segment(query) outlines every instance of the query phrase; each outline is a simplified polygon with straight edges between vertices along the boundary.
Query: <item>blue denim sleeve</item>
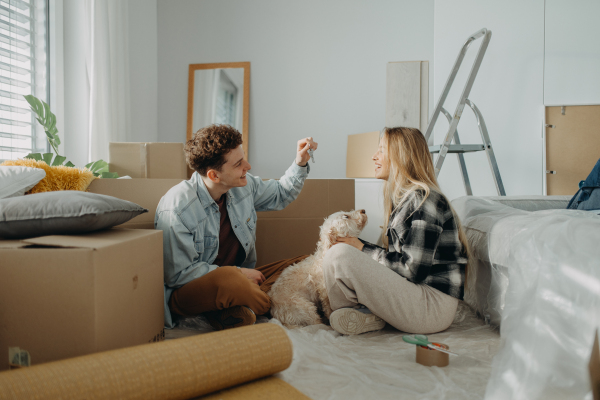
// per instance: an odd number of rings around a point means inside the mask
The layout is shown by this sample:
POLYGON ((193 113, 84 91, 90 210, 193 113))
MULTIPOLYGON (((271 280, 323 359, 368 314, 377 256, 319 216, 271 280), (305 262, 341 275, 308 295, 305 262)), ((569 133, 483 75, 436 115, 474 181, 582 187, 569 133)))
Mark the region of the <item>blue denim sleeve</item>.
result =
POLYGON ((259 177, 252 176, 249 181, 254 197, 254 204, 256 211, 274 211, 283 209, 298 197, 303 187, 304 182, 308 175, 310 168, 308 164, 303 167, 299 166, 294 162, 287 170, 280 180, 270 180, 264 181, 259 177))
POLYGON ((193 234, 185 227, 177 213, 169 210, 157 212, 155 228, 163 231, 164 282, 166 286, 173 288, 177 288, 216 269, 219 266, 200 261, 200 254, 195 250, 193 234))

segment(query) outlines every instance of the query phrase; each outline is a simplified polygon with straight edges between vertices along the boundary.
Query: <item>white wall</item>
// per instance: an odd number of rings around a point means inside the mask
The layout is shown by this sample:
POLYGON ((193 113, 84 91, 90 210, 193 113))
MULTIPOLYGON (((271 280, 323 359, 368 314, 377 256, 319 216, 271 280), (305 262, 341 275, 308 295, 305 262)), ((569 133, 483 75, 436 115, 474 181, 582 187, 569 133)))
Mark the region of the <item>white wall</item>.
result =
POLYGON ((128 140, 135 142, 145 141, 154 142, 158 141, 158 39, 157 0, 129 0, 129 50, 131 114, 131 132, 128 140))
POLYGON ((355 179, 355 209, 365 209, 368 217, 368 223, 359 236, 362 239, 377 244, 381 238, 382 228, 384 225, 383 194, 383 187, 384 181, 376 179, 355 179))
POLYGON ((343 0, 283 2, 275 0, 168 1, 158 0, 158 141, 184 141, 186 136, 188 65, 194 63, 251 61, 249 135, 249 160, 254 174, 267 178, 279 177, 294 159, 296 140, 312 135, 319 144, 310 178, 345 178, 346 135, 382 129, 385 118, 385 91, 386 63, 390 61, 433 60, 433 1, 380 1, 372 2, 343 0))
MULTIPOLYGON (((451 1, 435 0, 434 59, 434 82, 435 102, 439 96, 461 47, 469 35, 484 27, 492 30, 492 38, 469 98, 479 107, 485 118, 507 195, 542 194, 542 158, 543 146, 542 137, 543 97, 544 0, 532 0, 528 1, 510 0, 505 1, 457 0, 451 1)), ((464 155, 474 195, 497 195, 485 152, 464 155)), ((442 190, 452 199, 465 194, 455 154, 446 158, 439 179, 442 190)), ((472 112, 467 106, 458 126, 461 143, 482 143, 472 112)), ((455 89, 450 94, 446 103, 448 111, 453 114, 457 100, 481 40, 474 42, 463 64, 467 68, 457 77, 455 89)), ((435 144, 441 143, 448 127, 442 116, 435 130, 435 144)))
POLYGON ((545 59, 544 82, 544 103, 549 105, 600 104, 600 25, 597 20, 600 15, 600 0, 572 0, 568 2, 561 0, 546 0, 545 17, 545 59))

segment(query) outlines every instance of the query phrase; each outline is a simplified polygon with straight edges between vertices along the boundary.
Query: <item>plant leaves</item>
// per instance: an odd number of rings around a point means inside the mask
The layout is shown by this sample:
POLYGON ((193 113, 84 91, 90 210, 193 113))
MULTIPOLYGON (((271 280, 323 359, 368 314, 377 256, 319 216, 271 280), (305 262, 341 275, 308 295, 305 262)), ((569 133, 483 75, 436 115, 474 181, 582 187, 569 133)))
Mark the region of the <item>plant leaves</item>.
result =
POLYGON ((49 105, 45 102, 42 101, 43 106, 44 110, 43 119, 44 121, 42 125, 46 128, 50 126, 51 119, 50 115, 52 114, 50 110, 49 105))
POLYGON ((75 166, 72 162, 68 161, 65 165, 65 166, 70 167, 75 167, 75 166))
POLYGON ((46 162, 46 164, 51 165, 51 162, 54 155, 53 153, 44 153, 42 156, 44 162, 46 162))
POLYGON ((28 159, 33 159, 37 161, 42 161, 42 157, 40 153, 30 153, 23 158, 28 159))
POLYGON ((108 178, 115 179, 119 177, 118 173, 114 172, 102 172, 101 177, 102 178, 108 178))
POLYGON ((60 140, 58 136, 58 131, 56 127, 56 116, 52 113, 50 111, 49 118, 49 122, 47 125, 47 131, 51 134, 53 135, 54 141, 55 139, 57 145, 60 144, 60 140))
POLYGON ((95 175, 93 176, 99 176, 104 172, 109 172, 109 168, 108 163, 100 159, 100 160, 94 162, 88 163, 85 167, 89 170, 95 175))
POLYGON ((63 163, 66 159, 66 157, 57 155, 52 163, 52 166, 56 166, 64 164, 63 163))
POLYGON ((32 110, 39 116, 43 108, 39 99, 38 99, 34 96, 30 94, 31 95, 25 95, 24 97, 29 104, 32 110))
POLYGON ((58 156, 58 146, 61 143, 56 126, 56 117, 50 110, 50 106, 45 102, 41 101, 32 95, 27 95, 23 97, 29 104, 32 111, 36 113, 38 122, 42 125, 47 135, 48 141, 55 152, 58 156))

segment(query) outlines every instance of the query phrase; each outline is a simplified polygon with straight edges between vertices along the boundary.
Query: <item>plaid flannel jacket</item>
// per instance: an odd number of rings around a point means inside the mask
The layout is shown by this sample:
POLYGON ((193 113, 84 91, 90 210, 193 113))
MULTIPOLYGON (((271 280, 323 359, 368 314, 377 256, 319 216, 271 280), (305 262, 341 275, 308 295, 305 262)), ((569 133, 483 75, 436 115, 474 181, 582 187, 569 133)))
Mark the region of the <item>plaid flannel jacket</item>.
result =
POLYGON ((432 190, 424 203, 420 206, 424 192, 419 190, 413 194, 400 209, 395 210, 390 217, 390 221, 386 233, 389 245, 388 251, 378 246, 362 241, 365 245, 362 251, 374 259, 415 284, 426 284, 442 292, 458 299, 463 299, 464 291, 465 269, 467 258, 458 237, 458 228, 448 201, 443 195, 432 190))

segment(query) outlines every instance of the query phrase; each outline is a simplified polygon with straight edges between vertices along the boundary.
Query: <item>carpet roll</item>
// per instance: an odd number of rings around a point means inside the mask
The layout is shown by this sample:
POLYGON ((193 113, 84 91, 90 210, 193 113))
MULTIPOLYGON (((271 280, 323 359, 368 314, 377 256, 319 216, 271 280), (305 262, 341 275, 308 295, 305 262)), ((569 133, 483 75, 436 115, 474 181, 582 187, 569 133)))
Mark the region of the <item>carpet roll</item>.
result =
POLYGON ((292 360, 292 345, 284 329, 274 324, 265 323, 251 326, 99 353, 0 373, 0 399, 91 399, 189 399, 273 374, 288 368, 292 360))

